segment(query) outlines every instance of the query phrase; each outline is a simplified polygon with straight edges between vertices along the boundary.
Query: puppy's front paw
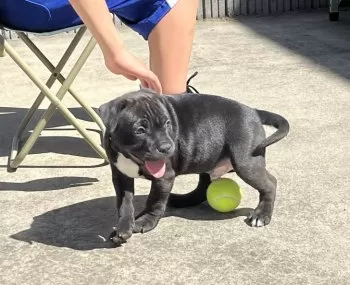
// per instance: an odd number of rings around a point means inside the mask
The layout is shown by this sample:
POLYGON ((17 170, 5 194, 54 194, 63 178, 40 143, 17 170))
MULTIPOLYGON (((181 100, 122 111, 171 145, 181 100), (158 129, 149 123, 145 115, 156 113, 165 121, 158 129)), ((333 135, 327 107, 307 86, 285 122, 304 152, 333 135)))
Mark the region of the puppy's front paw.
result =
POLYGON ((248 225, 252 226, 253 227, 260 227, 265 226, 269 224, 271 220, 271 213, 258 211, 257 210, 252 211, 246 221, 248 225))
POLYGON ((121 234, 120 235, 116 229, 114 229, 111 233, 109 237, 109 240, 113 242, 115 245, 120 246, 127 241, 123 238, 121 234))
POLYGON ((149 214, 145 214, 136 219, 135 224, 133 231, 135 233, 145 233, 149 231, 150 231, 156 227, 158 223, 160 218, 159 216, 154 216, 149 214))
POLYGON ((109 239, 115 243, 116 245, 120 245, 126 242, 132 235, 132 229, 134 226, 134 224, 131 218, 124 218, 120 219, 116 228, 114 228, 114 231, 110 234, 109 239))

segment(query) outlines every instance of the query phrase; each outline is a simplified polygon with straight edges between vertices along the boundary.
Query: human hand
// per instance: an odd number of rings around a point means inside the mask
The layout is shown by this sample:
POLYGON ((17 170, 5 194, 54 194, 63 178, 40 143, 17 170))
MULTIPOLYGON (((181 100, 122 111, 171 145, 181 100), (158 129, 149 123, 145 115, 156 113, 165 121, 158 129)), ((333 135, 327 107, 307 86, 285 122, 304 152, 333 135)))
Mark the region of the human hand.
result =
POLYGON ((149 88, 160 94, 162 93, 162 88, 159 80, 157 76, 142 62, 130 53, 125 47, 118 49, 115 55, 105 55, 105 63, 107 68, 112 72, 116 74, 122 75, 130 80, 140 80, 142 87, 149 88))
POLYGON ((127 51, 119 34, 113 22, 113 16, 109 11, 105 0, 68 0, 71 4, 97 41, 104 55, 106 67, 113 73, 122 75, 127 78, 134 81, 138 79, 140 80, 142 87, 153 89, 155 92, 162 93, 162 88, 158 77, 144 64, 127 51))

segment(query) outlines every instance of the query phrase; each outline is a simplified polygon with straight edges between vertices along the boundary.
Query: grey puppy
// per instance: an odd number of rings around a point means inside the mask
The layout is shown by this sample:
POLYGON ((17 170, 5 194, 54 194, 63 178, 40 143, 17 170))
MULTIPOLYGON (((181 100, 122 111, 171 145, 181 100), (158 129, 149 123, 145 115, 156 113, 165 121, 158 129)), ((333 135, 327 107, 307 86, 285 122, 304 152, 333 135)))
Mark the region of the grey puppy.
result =
POLYGON ((266 147, 284 138, 289 133, 289 122, 281 116, 270 112, 254 109, 233 100, 214 95, 186 93, 179 95, 158 95, 147 89, 128 93, 102 105, 98 110, 106 128, 103 144, 109 158, 117 201, 117 225, 109 238, 117 245, 124 243, 135 233, 144 233, 155 228, 166 209, 167 204, 177 207, 195 206, 206 200, 206 190, 212 180, 234 170, 240 178, 260 192, 259 202, 248 218, 248 224, 259 227, 270 223, 274 205, 277 181, 266 169, 265 152, 266 147), (135 218, 133 203, 135 177, 151 180, 151 188, 144 210, 135 218), (176 175, 199 174, 198 187, 193 191, 183 195, 171 193, 176 175), (267 138, 263 125, 272 125, 278 130, 267 138))

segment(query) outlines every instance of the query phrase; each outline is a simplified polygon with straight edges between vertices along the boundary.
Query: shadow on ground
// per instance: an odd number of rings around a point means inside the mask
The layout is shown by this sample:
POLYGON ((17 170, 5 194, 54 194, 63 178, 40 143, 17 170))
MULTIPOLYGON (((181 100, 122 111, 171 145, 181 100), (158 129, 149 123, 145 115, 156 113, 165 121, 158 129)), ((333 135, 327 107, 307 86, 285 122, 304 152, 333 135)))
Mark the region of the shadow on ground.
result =
MULTIPOLYGON (((116 218, 115 211, 115 196, 110 196, 86 201, 50 211, 39 216, 34 217, 34 220, 29 229, 22 231, 11 236, 11 238, 29 243, 36 242, 52 246, 61 247, 66 247, 77 250, 90 250, 100 248, 114 248, 112 243, 103 241, 110 234, 116 218)), ((231 219, 243 216, 247 216, 252 209, 242 208, 227 214, 221 214, 216 212, 209 208, 205 202, 203 204, 195 207, 180 209, 169 208, 166 213, 164 218, 174 216, 192 220, 214 220, 231 219)), ((147 197, 146 195, 140 195, 135 197, 134 202, 136 213, 141 212, 144 207, 147 197)))
MULTIPOLYGON (((62 131, 70 131, 77 132, 60 113, 56 112, 52 118, 48 123, 44 131, 51 136, 40 136, 35 144, 29 154, 52 153, 89 158, 100 158, 98 155, 88 144, 82 137, 78 137, 62 135, 62 131)), ((28 109, 22 108, 0 107, 0 157, 5 157, 9 156, 13 137, 28 109)), ((39 108, 23 135, 22 143, 29 137, 30 133, 33 129, 45 110, 39 108)), ((91 119, 82 108, 70 108, 70 110, 77 119, 92 123, 91 119)), ((100 134, 98 126, 93 129, 86 128, 91 135, 100 134)), ((90 167, 81 165, 79 168, 90 167)), ((45 165, 45 167, 50 167, 49 165, 45 165)), ((30 166, 31 168, 35 168, 35 166, 30 166)), ((3 165, 0 167, 7 167, 3 165)))
POLYGON ((71 188, 81 186, 86 186, 91 185, 95 182, 98 182, 99 180, 95 178, 85 177, 64 176, 62 177, 57 177, 38 179, 33 180, 26 182, 12 182, 0 181, 0 191, 24 191, 28 192, 41 191, 46 191, 59 190, 71 188))

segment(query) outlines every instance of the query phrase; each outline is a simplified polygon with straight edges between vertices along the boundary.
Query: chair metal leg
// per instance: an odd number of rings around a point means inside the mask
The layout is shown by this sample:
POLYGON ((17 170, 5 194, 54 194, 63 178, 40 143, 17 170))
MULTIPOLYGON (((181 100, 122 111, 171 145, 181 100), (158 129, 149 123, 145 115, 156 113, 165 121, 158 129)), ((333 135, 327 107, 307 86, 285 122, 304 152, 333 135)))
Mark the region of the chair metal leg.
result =
MULTIPOLYGON (((47 58, 36 46, 25 34, 21 33, 19 36, 23 41, 36 55, 48 69, 49 71, 53 73, 61 84, 66 80, 62 74, 61 75, 61 70, 55 72, 55 66, 47 58)), ((69 87, 68 91, 83 108, 95 123, 97 123, 100 128, 102 133, 104 133, 105 127, 101 119, 86 101, 82 99, 72 87, 69 87)), ((73 40, 74 43, 78 44, 78 43, 85 32, 87 27, 83 27, 79 29, 77 34, 73 40)))
MULTIPOLYGON (((27 113, 20 124, 16 133, 13 138, 12 145, 13 152, 13 156, 16 156, 18 148, 19 142, 24 131, 30 121, 42 102, 45 98, 45 94, 41 91, 37 98, 27 113)), ((53 70, 50 70, 52 74, 46 83, 49 89, 52 87, 57 78, 57 74, 59 74, 72 54, 82 37, 85 31, 86 30, 80 30, 74 38, 63 55, 56 67, 53 66, 53 70)), ((37 47, 30 40, 24 33, 18 32, 17 34, 22 40, 36 55, 38 51, 41 53, 37 47)))
POLYGON ((2 33, 4 32, 0 30, 1 34, 0 32, 0 57, 4 57, 5 56, 4 41, 5 41, 4 36, 2 33))
MULTIPOLYGON (((105 127, 100 117, 99 116, 88 103, 84 100, 83 100, 81 96, 77 96, 79 95, 74 91, 71 88, 70 91, 71 94, 75 99, 83 108, 94 122, 97 123, 100 128, 102 134, 104 133, 105 129, 105 127)), ((62 83, 63 77, 62 80, 60 80, 62 83)))
POLYGON ((64 116, 79 132, 93 149, 106 161, 109 161, 104 150, 100 145, 95 143, 89 136, 85 128, 81 126, 77 119, 73 115, 60 101, 77 75, 90 54, 97 43, 92 37, 84 50, 59 90, 55 96, 50 90, 35 74, 28 65, 24 62, 13 48, 5 41, 4 47, 6 51, 16 63, 45 95, 52 103, 45 113, 29 138, 21 150, 13 160, 10 160, 10 167, 17 168, 24 158, 28 153, 48 121, 52 116, 57 107, 64 116))
POLYGON ((332 21, 338 21, 339 19, 339 8, 340 0, 329 0, 329 20, 332 21))

